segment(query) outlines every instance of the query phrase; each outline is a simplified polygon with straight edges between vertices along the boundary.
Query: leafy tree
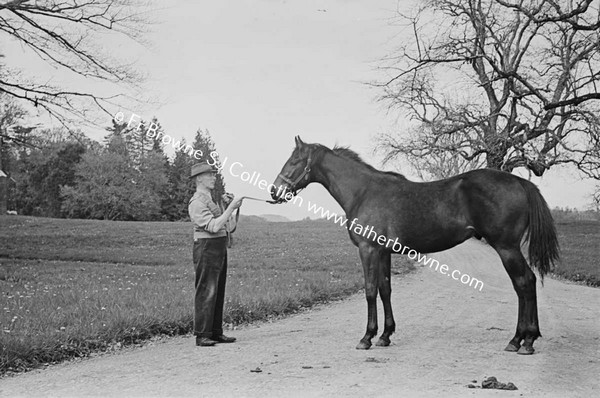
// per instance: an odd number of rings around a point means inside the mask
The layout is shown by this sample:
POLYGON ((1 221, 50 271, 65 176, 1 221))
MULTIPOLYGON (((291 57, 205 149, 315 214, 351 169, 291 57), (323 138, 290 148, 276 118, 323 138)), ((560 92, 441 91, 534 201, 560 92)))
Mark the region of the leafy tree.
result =
POLYGON ((55 152, 42 164, 38 165, 32 172, 30 176, 30 180, 35 191, 39 193, 37 203, 43 210, 43 215, 54 217, 60 217, 61 213, 62 199, 60 195, 60 187, 65 185, 70 186, 74 184, 75 180, 75 169, 86 149, 81 143, 75 142, 70 142, 60 146, 63 147, 55 152))
POLYGON ((14 167, 15 159, 15 151, 19 146, 27 143, 27 135, 31 132, 32 128, 24 128, 21 124, 27 113, 14 99, 0 90, 0 171, 6 176, 0 176, 0 214, 6 214, 10 195, 9 182, 14 180, 11 173, 14 167))
MULTIPOLYGON (((171 163, 164 151, 164 145, 161 139, 154 138, 152 141, 152 145, 149 154, 157 159, 154 167, 156 167, 164 177, 164 183, 158 189, 158 193, 160 197, 161 218, 165 220, 178 220, 179 218, 175 214, 171 214, 174 208, 170 197, 170 193, 171 163), (162 164, 160 167, 158 163, 162 164)), ((162 127, 159 125, 158 131, 162 131, 162 127)))
POLYGON ((153 117, 150 123, 145 122, 143 120, 139 122, 139 126, 132 126, 126 129, 128 123, 124 123, 123 126, 125 129, 123 133, 128 149, 130 158, 136 167, 141 167, 145 159, 147 154, 155 148, 154 147, 163 149, 161 138, 164 131, 161 125, 156 117, 153 117), (152 126, 152 131, 148 131, 150 126, 152 126))
POLYGON ((194 160, 183 150, 175 151, 175 156, 168 172, 168 194, 162 203, 163 214, 170 220, 184 220, 189 219, 188 210, 188 203, 195 190, 194 184, 190 181, 189 177, 192 165, 194 164, 194 160))
POLYGON ((224 180, 220 169, 221 165, 218 159, 218 152, 216 151, 216 147, 208 130, 203 131, 198 129, 193 146, 195 150, 199 150, 203 153, 198 162, 206 162, 218 168, 218 171, 216 177, 215 187, 212 194, 215 203, 222 203, 222 195, 226 192, 224 180))
MULTIPOLYGON (((208 131, 204 132, 200 128, 196 134, 193 149, 198 152, 185 151, 186 144, 185 140, 182 140, 181 150, 176 150, 172 165, 170 166, 168 174, 168 194, 162 202, 163 213, 168 220, 185 220, 189 219, 188 210, 188 203, 195 191, 195 185, 189 178, 190 171, 193 164, 207 162, 211 164, 215 163, 215 159, 210 154, 216 152, 216 147, 208 131)), ((219 171, 213 192, 213 200, 217 203, 221 203, 221 199, 222 195, 225 191, 222 175, 219 171)), ((221 165, 217 162, 217 166, 221 165)))
POLYGON ((112 126, 107 129, 109 133, 105 138, 105 148, 99 151, 94 151, 84 156, 76 171, 76 186, 62 186, 61 192, 64 199, 63 211, 70 217, 116 220, 157 220, 162 218, 162 204, 168 184, 167 165, 165 156, 161 146, 144 139, 125 124, 120 124, 113 120, 112 126))
POLYGON ((117 123, 113 120, 113 126, 107 129, 109 133, 104 140, 105 146, 107 151, 111 153, 117 154, 127 159, 129 164, 130 160, 130 149, 131 145, 130 140, 130 131, 126 127, 126 123, 121 124, 117 123))
POLYGON ((153 204, 152 211, 146 216, 153 220, 166 219, 163 214, 162 209, 162 202, 166 195, 168 188, 168 170, 165 166, 165 158, 159 153, 155 151, 149 151, 144 157, 143 162, 140 167, 138 173, 138 186, 142 188, 145 192, 150 192, 153 198, 153 204))
POLYGON ((597 84, 600 74, 600 17, 598 0, 566 0, 559 2, 552 0, 428 0, 412 16, 400 16, 407 29, 398 52, 389 57, 384 68, 389 74, 388 80, 378 84, 383 90, 382 100, 406 112, 418 131, 417 135, 384 134, 379 145, 391 160, 399 156, 416 157, 435 157, 442 153, 448 153, 476 165, 485 163, 487 167, 509 171, 522 166, 539 176, 556 164, 573 164, 589 177, 600 178, 600 111, 597 84))
POLYGON ((87 151, 76 168, 76 186, 62 186, 61 191, 63 198, 63 210, 69 217, 111 220, 154 220, 160 217, 160 199, 155 186, 164 183, 161 173, 150 176, 135 169, 129 164, 129 159, 121 153, 105 150, 100 152, 87 151))
POLYGON ((14 189, 15 205, 18 212, 22 214, 55 217, 60 217, 62 201, 60 194, 60 185, 70 185, 74 184, 75 166, 80 160, 87 147, 91 145, 90 141, 79 132, 70 133, 61 128, 56 130, 43 130, 37 133, 25 134, 23 140, 29 143, 28 147, 19 146, 16 151, 12 175, 16 185, 14 189))

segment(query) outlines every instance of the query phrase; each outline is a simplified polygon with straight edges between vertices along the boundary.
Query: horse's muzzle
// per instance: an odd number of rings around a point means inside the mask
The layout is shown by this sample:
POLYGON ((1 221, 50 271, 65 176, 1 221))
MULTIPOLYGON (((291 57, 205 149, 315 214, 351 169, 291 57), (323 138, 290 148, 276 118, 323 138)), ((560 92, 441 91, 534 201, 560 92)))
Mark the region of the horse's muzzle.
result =
POLYGON ((272 199, 278 203, 284 203, 288 201, 290 197, 293 197, 293 193, 287 185, 281 184, 277 184, 277 180, 271 188, 270 192, 272 199))

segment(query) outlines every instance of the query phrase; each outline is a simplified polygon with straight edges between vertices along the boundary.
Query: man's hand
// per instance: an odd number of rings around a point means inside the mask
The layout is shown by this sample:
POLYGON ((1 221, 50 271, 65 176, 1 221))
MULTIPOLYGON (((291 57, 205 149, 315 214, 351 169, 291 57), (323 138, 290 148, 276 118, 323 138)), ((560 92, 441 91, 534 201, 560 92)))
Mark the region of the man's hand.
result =
POLYGON ((235 199, 234 198, 230 205, 230 207, 234 210, 240 207, 241 207, 243 201, 243 197, 235 199))
POLYGON ((230 193, 224 193, 222 196, 222 201, 225 207, 227 207, 230 205, 234 198, 234 195, 230 193))

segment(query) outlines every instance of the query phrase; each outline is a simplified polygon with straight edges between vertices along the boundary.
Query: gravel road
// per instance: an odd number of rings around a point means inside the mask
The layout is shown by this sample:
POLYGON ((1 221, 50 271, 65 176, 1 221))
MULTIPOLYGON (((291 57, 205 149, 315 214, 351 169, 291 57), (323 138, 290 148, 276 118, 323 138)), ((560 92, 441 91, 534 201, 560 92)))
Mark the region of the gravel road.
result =
MULTIPOLYGON (((390 346, 361 351, 354 348, 364 333, 366 322, 366 303, 362 294, 274 322, 244 327, 229 334, 238 338, 238 343, 213 347, 195 347, 193 336, 157 340, 142 347, 58 365, 0 380, 0 396, 222 396, 281 397, 308 396, 499 397, 600 396, 600 319, 599 314, 600 290, 547 278, 543 288, 538 284, 538 299, 542 337, 536 341, 534 355, 524 356, 502 351, 514 333, 517 315, 517 298, 498 257, 493 250, 477 241, 469 241, 453 249, 431 255, 439 261, 483 281, 483 291, 474 290, 428 268, 419 268, 416 272, 394 279, 392 299, 397 327, 390 346), (500 382, 512 382, 518 387, 517 391, 486 390, 466 388, 469 383, 480 385, 485 376, 496 376, 500 382)), ((383 309, 379 303, 380 329, 383 309)))

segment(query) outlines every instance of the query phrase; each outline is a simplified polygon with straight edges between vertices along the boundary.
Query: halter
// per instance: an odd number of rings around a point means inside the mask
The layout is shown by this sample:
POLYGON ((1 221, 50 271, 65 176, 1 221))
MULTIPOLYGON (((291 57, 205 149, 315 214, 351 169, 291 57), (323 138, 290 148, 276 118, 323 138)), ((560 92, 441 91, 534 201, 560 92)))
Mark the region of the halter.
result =
POLYGON ((282 174, 277 175, 285 182, 288 183, 290 189, 295 196, 299 191, 295 188, 297 184, 305 178, 308 180, 311 169, 312 152, 309 152, 307 162, 302 173, 293 181, 282 174))

